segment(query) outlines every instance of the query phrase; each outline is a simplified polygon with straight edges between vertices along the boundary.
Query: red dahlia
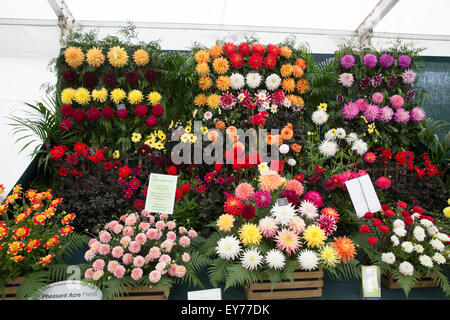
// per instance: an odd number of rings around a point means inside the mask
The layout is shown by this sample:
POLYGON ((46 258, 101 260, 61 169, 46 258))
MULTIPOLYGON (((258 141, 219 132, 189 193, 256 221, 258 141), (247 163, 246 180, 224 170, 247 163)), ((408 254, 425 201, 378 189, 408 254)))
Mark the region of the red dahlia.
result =
POLYGON ((366 212, 364 216, 366 219, 373 219, 374 218, 374 214, 370 212, 366 212))
POLYGON ((176 190, 175 199, 176 201, 180 199, 181 199, 181 198, 183 194, 183 193, 178 187, 176 190))
POLYGON ((167 173, 170 175, 176 175, 177 173, 177 168, 175 166, 171 166, 167 169, 167 173))
POLYGON ((155 115, 157 117, 161 116, 163 114, 164 110, 163 106, 159 104, 157 104, 153 107, 152 111, 153 115, 155 115))
POLYGON ((72 105, 68 104, 61 106, 61 112, 64 117, 71 117, 73 113, 74 109, 73 111, 72 105))
POLYGON ((244 203, 238 198, 232 195, 226 200, 226 201, 224 205, 224 210, 226 213, 238 216, 243 208, 244 207, 244 203))
POLYGON ((232 67, 237 68, 241 68, 243 64, 243 60, 242 56, 238 53, 233 53, 230 57, 230 63, 232 67))
POLYGON ((83 110, 79 109, 78 109, 73 112, 72 116, 75 122, 83 122, 85 120, 86 116, 85 112, 83 110))
POLYGON ((250 56, 249 61, 248 60, 249 66, 253 69, 258 69, 258 71, 261 67, 263 62, 263 59, 261 55, 257 55, 253 54, 255 55, 250 56))
POLYGON ((264 45, 260 44, 256 43, 258 44, 253 44, 252 47, 252 54, 254 55, 258 55, 262 56, 264 54, 265 50, 265 49, 264 45))
POLYGON ((116 86, 117 82, 115 75, 111 72, 108 72, 104 74, 102 78, 103 84, 108 88, 113 88, 116 86))
POLYGON ((271 69, 275 67, 277 60, 276 56, 271 54, 268 54, 264 59, 264 65, 267 69, 271 69))
POLYGON ((126 109, 120 109, 119 111, 118 109, 116 114, 118 118, 122 119, 126 118, 128 114, 128 110, 126 109))
POLYGON ((223 47, 224 49, 225 54, 229 57, 235 53, 237 48, 235 44, 228 42, 230 43, 225 43, 223 47))
POLYGON ((255 207, 251 205, 245 205, 242 209, 240 213, 241 217, 245 219, 245 220, 249 220, 254 218, 255 216, 255 207))
POLYGON ((373 237, 369 237, 368 240, 369 244, 374 245, 376 245, 378 241, 378 238, 373 237))
POLYGON ((146 105, 140 104, 135 107, 135 113, 138 117, 142 117, 145 116, 148 110, 148 107, 146 105))
POLYGON ((63 122, 62 120, 60 124, 59 127, 60 125, 60 130, 63 131, 69 131, 72 127, 72 122, 69 120, 63 120, 63 122))
POLYGON ((106 119, 112 119, 114 116, 114 109, 108 106, 102 109, 102 116, 106 119))
POLYGON ((371 231, 369 226, 367 225, 362 225, 360 228, 360 232, 364 234, 369 234, 371 231))
POLYGON ((247 43, 241 43, 238 50, 239 52, 242 56, 246 56, 250 53, 251 49, 249 44, 247 43))
POLYGON ((183 184, 180 188, 183 194, 187 194, 190 190, 190 185, 188 184, 183 184))
POLYGON ((156 126, 157 125, 157 121, 156 117, 152 115, 153 116, 149 116, 146 121, 147 126, 152 127, 156 126))
POLYGON ((87 112, 87 117, 92 121, 97 121, 100 117, 100 111, 98 109, 94 108, 90 108, 87 112))
POLYGON ((275 56, 276 57, 280 54, 281 50, 278 46, 279 45, 269 44, 267 48, 267 49, 269 53, 270 54, 275 56))

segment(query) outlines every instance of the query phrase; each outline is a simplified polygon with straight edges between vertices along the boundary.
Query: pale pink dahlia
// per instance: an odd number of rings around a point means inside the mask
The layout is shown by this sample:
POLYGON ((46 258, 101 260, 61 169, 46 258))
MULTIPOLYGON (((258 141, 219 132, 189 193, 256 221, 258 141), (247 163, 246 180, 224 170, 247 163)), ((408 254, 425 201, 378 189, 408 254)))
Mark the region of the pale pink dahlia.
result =
POLYGON ((176 277, 180 278, 184 277, 184 276, 186 273, 186 269, 185 267, 181 265, 177 265, 177 266, 174 273, 176 277))
POLYGON ((125 225, 129 226, 133 226, 136 223, 137 219, 137 218, 135 214, 130 214, 130 215, 126 217, 125 221, 125 225))
POLYGON ((274 219, 270 217, 265 217, 259 221, 258 227, 260 230, 263 236, 267 238, 273 237, 276 233, 278 229, 278 227, 274 219))
POLYGON ((110 241, 111 239, 111 234, 105 230, 101 230, 103 231, 99 233, 99 235, 100 241, 105 243, 110 241))
POLYGON ((132 263, 133 261, 133 257, 131 253, 127 253, 123 255, 122 259, 122 263, 125 263, 123 264, 128 265, 132 263))
POLYGON ((416 73, 412 70, 408 69, 409 70, 405 70, 402 74, 402 77, 403 83, 407 84, 411 84, 415 81, 416 77, 416 73))
POLYGON ((379 92, 375 92, 372 96, 372 99, 373 103, 377 104, 381 104, 383 102, 384 98, 383 94, 379 92))
POLYGON ((93 268, 95 271, 102 270, 104 269, 105 265, 105 261, 102 259, 99 259, 95 260, 93 264, 93 268))
POLYGON ((117 261, 113 260, 109 262, 107 266, 107 269, 110 273, 114 273, 115 268, 120 264, 117 261))
POLYGON ((133 261, 133 265, 136 267, 141 268, 143 265, 144 267, 145 262, 145 258, 140 255, 139 255, 135 257, 134 257, 133 261))
POLYGON ((295 192, 298 196, 301 196, 303 194, 304 190, 304 188, 301 182, 297 181, 299 180, 291 179, 293 180, 288 180, 285 184, 284 189, 287 190, 291 190, 295 192))
POLYGON ((99 246, 98 253, 101 255, 106 255, 110 253, 110 246, 107 244, 103 244, 99 246))
POLYGON ((166 225, 165 222, 160 220, 161 221, 156 222, 155 227, 159 230, 160 230, 164 229, 166 225))
POLYGON ((158 230, 154 228, 150 228, 152 229, 147 230, 146 235, 149 240, 159 240, 162 235, 161 231, 158 230))
POLYGON ((94 269, 92 268, 90 268, 86 270, 84 276, 87 279, 91 279, 94 273, 94 269))
POLYGON ((141 243, 137 241, 132 241, 129 246, 128 250, 132 253, 138 253, 141 249, 141 243))
POLYGON ((251 200, 255 192, 254 193, 254 189, 252 185, 248 183, 241 183, 236 187, 235 191, 235 195, 243 201, 247 201, 251 200))
POLYGON ((125 236, 132 236, 134 235, 134 231, 133 227, 129 226, 128 226, 124 228, 123 229, 122 234, 125 236))
POLYGON ((282 229, 282 230, 278 232, 275 238, 276 246, 277 244, 277 249, 281 250, 285 250, 288 255, 291 255, 291 252, 295 254, 298 249, 300 248, 301 244, 299 237, 296 233, 290 230, 286 229, 282 229))
POLYGON ((424 120, 426 116, 425 112, 421 107, 417 106, 413 108, 410 113, 411 119, 414 123, 420 122, 420 121, 424 120))
POLYGON ((398 123, 407 123, 410 119, 410 115, 409 111, 404 110, 403 108, 398 108, 395 114, 395 121, 398 123))
POLYGON ((383 106, 385 107, 381 108, 378 116, 378 120, 385 123, 390 122, 388 121, 392 120, 394 113, 392 109, 388 106, 383 106))
POLYGON ((306 225, 303 219, 298 216, 294 216, 290 221, 288 226, 290 230, 299 235, 304 231, 306 225))
POLYGON ((161 273, 159 271, 155 270, 154 269, 151 273, 150 271, 149 278, 150 282, 154 283, 158 283, 160 281, 161 277, 161 273))
POLYGON ((188 237, 192 238, 193 239, 198 237, 198 233, 194 230, 192 230, 192 229, 188 231, 188 237))
POLYGON ((134 268, 131 273, 131 276, 133 280, 138 281, 142 278, 143 272, 144 271, 140 268, 134 268))
POLYGON ((188 247, 190 245, 190 241, 189 237, 183 236, 179 239, 179 241, 180 245, 184 247, 188 247))
POLYGON ((124 275, 126 270, 124 266, 120 265, 118 265, 114 270, 113 274, 114 274, 115 277, 120 279, 123 278, 124 275))
POLYGON ((176 228, 176 223, 173 221, 168 221, 166 224, 166 228, 167 226, 168 230, 172 230, 176 228))
POLYGON ((354 79, 353 74, 349 73, 342 73, 339 77, 338 81, 342 86, 347 87, 347 88, 352 86, 354 82, 354 79))
POLYGON ((156 259, 160 258, 161 254, 161 252, 160 248, 159 248, 155 246, 153 247, 149 250, 149 255, 150 259, 156 259))
POLYGON ((122 247, 118 246, 117 246, 112 249, 112 256, 117 259, 122 257, 124 252, 124 249, 122 247))
POLYGON ((177 237, 176 233, 172 231, 170 231, 166 234, 168 235, 166 236, 168 240, 173 241, 175 241, 177 237))
POLYGON ((190 254, 186 252, 184 253, 183 253, 182 257, 182 261, 186 263, 190 261, 190 254))

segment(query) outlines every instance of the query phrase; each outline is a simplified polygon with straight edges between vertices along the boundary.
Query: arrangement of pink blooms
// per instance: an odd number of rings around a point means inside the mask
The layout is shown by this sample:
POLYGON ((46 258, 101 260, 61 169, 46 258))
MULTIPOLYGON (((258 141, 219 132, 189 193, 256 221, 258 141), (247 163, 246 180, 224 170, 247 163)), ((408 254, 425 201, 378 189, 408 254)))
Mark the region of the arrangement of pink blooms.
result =
POLYGON ((98 238, 91 239, 89 243, 89 249, 85 254, 85 259, 93 265, 85 271, 84 277, 99 282, 112 278, 119 279, 125 279, 130 277, 135 281, 142 281, 143 284, 148 283, 144 277, 148 277, 149 283, 157 285, 164 277, 183 278, 187 273, 186 265, 190 260, 190 255, 187 251, 192 239, 197 238, 197 231, 189 230, 182 226, 177 227, 176 222, 168 220, 169 214, 152 215, 147 211, 143 210, 140 214, 136 213, 127 214, 120 217, 119 221, 115 220, 107 223, 99 233, 98 238))

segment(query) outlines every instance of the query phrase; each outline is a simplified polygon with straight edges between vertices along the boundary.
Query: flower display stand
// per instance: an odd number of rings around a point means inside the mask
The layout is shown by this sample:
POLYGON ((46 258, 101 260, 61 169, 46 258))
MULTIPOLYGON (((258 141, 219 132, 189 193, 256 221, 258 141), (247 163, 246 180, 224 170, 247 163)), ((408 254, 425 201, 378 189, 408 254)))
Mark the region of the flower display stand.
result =
MULTIPOLYGON (((24 279, 24 277, 20 277, 10 280, 6 280, 5 286, 4 291, 5 289, 5 298, 3 299, 10 300, 15 300, 17 291, 24 279)), ((0 296, 3 297, 1 294, 0 296)))
MULTIPOLYGON (((412 288, 431 288, 438 287, 438 283, 434 281, 431 276, 427 277, 428 276, 422 276, 421 280, 416 283, 412 288)), ((381 277, 381 281, 382 285, 389 289, 401 289, 400 285, 398 284, 396 280, 389 276, 389 277, 382 275, 381 277)))
POLYGON ((272 284, 269 278, 264 278, 264 281, 245 285, 244 290, 248 300, 263 300, 286 299, 293 299, 304 298, 321 297, 323 294, 323 278, 324 274, 322 269, 315 271, 304 271, 297 269, 293 275, 294 283, 290 280, 282 280, 282 282, 276 283, 272 291, 272 284))
POLYGON ((163 290, 156 288, 143 287, 141 288, 127 288, 127 290, 128 294, 125 295, 116 299, 117 300, 168 300, 168 297, 166 297, 163 290))

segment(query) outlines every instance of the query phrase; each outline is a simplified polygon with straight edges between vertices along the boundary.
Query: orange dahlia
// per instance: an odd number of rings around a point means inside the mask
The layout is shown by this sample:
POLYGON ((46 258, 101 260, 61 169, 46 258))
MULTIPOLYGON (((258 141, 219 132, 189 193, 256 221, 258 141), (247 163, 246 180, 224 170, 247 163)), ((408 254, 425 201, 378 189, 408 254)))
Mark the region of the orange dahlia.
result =
POLYGON ((199 107, 206 105, 207 99, 206 95, 202 93, 200 94, 198 94, 194 99, 194 104, 199 107))
POLYGON ((206 76, 202 76, 198 81, 198 83, 199 87, 203 90, 208 90, 212 85, 212 79, 210 77, 206 76))
POLYGON ((199 73, 203 74, 206 73, 210 72, 209 66, 208 63, 204 62, 200 63, 199 62, 196 66, 196 72, 199 73))
POLYGON ((288 64, 284 64, 281 68, 280 72, 281 72, 282 77, 287 78, 285 77, 290 77, 292 75, 293 69, 292 65, 288 64))
POLYGON ((304 70, 305 68, 306 70, 306 61, 302 58, 298 58, 295 63, 298 66, 304 70))
POLYGON ((215 123, 216 129, 221 130, 225 129, 225 123, 222 121, 218 121, 215 123))
POLYGON ((283 90, 289 93, 293 92, 295 89, 295 80, 291 78, 287 78, 282 81, 282 86, 283 90))
POLYGON ((332 242, 333 247, 337 250, 339 256, 345 264, 346 263, 352 258, 354 257, 356 253, 354 244, 350 239, 345 236, 336 238, 334 238, 334 242, 332 242))
POLYGON ((20 238, 22 240, 29 236, 30 234, 31 229, 25 226, 18 228, 13 231, 13 236, 16 240, 20 238))
POLYGON ((48 240, 44 246, 44 247, 48 249, 49 248, 54 245, 58 244, 59 242, 59 236, 56 235, 54 236, 48 240))
POLYGON ((222 91, 227 91, 229 88, 231 84, 231 81, 229 77, 225 76, 220 76, 216 81, 216 85, 219 90, 222 91))
POLYGON ((302 77, 304 73, 303 69, 296 65, 294 65, 292 71, 293 69, 293 74, 295 78, 300 78, 302 77))
POLYGON ((298 92, 301 94, 303 94, 309 89, 310 85, 308 81, 309 80, 303 79, 299 79, 296 86, 298 92))
POLYGON ((266 191, 271 192, 278 189, 282 184, 282 181, 280 176, 276 171, 270 170, 266 170, 261 173, 259 180, 261 188, 266 191))
POLYGON ((204 50, 199 50, 195 55, 195 61, 198 63, 208 63, 210 60, 210 56, 208 51, 204 50))
POLYGON ((39 213, 33 218, 33 222, 35 225, 44 224, 47 217, 44 213, 39 213))
POLYGON ((338 212, 333 208, 329 207, 328 207, 321 209, 321 214, 330 216, 331 217, 336 221, 336 224, 339 220, 340 216, 338 212))
POLYGON ((289 59, 290 58, 292 54, 292 50, 288 47, 286 46, 284 46, 280 48, 280 55, 287 59, 289 59))
POLYGON ((90 49, 89 49, 86 54, 86 60, 90 66, 95 67, 99 67, 104 63, 105 59, 105 57, 101 49, 97 48, 98 47, 94 47, 90 49))
POLYGON ((141 66, 145 66, 149 61, 149 55, 147 51, 143 49, 139 49, 135 51, 133 55, 133 59, 136 65, 141 66))
POLYGON ((298 144, 295 143, 291 145, 291 149, 295 152, 300 152, 302 148, 302 146, 298 144))
POLYGON ((210 94, 207 99, 207 103, 210 108, 215 109, 219 107, 221 102, 220 96, 216 94, 210 94))
POLYGON ((74 68, 81 66, 83 62, 85 57, 83 52, 80 48, 76 47, 69 47, 64 51, 64 55, 66 63, 70 66, 74 68))
POLYGON ((229 67, 228 59, 219 57, 220 58, 216 58, 213 62, 213 67, 216 73, 219 74, 224 74, 228 71, 229 67))
POLYGON ((23 221, 28 217, 29 213, 25 212, 24 213, 20 213, 20 214, 16 216, 15 221, 16 224, 23 221))
POLYGON ((119 46, 115 46, 110 49, 107 55, 110 64, 115 67, 122 67, 127 64, 128 59, 128 55, 126 51, 121 47, 119 46))
POLYGON ((292 139, 293 135, 293 130, 289 127, 286 126, 282 129, 281 134, 281 138, 285 140, 289 140, 292 139))
POLYGON ((218 45, 213 45, 209 50, 210 55, 215 59, 222 55, 223 54, 223 50, 222 46, 218 45))

